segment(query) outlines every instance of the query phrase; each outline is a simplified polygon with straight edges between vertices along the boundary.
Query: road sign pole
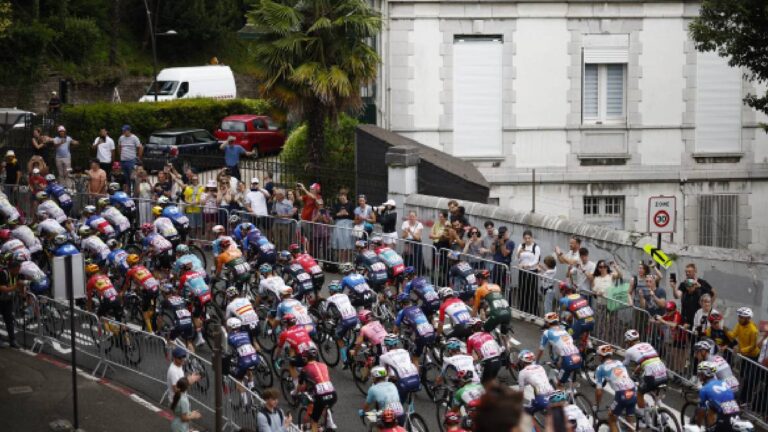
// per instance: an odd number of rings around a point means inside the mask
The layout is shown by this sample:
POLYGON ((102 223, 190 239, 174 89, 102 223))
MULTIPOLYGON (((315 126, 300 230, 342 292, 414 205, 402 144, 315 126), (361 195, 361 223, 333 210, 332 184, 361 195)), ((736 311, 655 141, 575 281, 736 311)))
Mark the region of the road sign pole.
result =
POLYGON ((74 426, 75 430, 79 429, 78 401, 76 352, 74 295, 73 266, 73 260, 71 255, 67 255, 64 260, 65 264, 66 286, 67 295, 69 299, 69 304, 71 347, 71 368, 72 376, 73 398, 73 404, 74 426))
POLYGON ((662 235, 663 234, 659 233, 657 239, 657 249, 661 249, 662 247, 662 235))
POLYGON ((222 360, 222 336, 221 327, 217 325, 213 333, 214 342, 213 345, 214 379, 215 387, 215 432, 222 432, 224 427, 223 414, 223 402, 222 385, 223 381, 222 360))

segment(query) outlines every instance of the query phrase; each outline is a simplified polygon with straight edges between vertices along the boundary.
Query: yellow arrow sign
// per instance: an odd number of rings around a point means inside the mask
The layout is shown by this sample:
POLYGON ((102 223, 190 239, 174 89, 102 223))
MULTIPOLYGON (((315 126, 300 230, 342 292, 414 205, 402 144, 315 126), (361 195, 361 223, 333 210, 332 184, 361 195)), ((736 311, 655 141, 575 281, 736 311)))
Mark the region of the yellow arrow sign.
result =
POLYGON ((646 244, 643 249, 647 253, 652 256, 652 257, 658 264, 667 269, 671 266, 673 262, 662 250, 657 248, 650 244, 646 244))

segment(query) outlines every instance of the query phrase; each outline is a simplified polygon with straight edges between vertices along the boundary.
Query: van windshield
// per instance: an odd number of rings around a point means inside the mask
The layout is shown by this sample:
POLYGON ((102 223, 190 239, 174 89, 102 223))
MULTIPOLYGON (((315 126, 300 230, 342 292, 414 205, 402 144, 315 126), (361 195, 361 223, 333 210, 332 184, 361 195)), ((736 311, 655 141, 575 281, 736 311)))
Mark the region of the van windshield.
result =
POLYGON ((178 81, 156 81, 158 82, 153 82, 147 90, 147 95, 155 95, 155 88, 157 83, 159 88, 158 95, 173 95, 178 85, 178 81))
POLYGON ((222 121, 220 129, 225 132, 246 132, 246 126, 245 122, 239 121, 222 121))

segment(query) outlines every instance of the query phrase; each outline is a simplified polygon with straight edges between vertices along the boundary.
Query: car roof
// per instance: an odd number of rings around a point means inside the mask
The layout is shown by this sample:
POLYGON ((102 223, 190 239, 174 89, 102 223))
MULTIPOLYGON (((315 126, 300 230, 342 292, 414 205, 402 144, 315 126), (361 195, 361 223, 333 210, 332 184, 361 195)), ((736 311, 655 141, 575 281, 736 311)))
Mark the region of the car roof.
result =
POLYGON ((268 118, 268 116, 264 115, 242 114, 240 115, 231 115, 226 117, 221 121, 249 121, 260 118, 268 118))
POLYGON ((208 132, 204 129, 196 128, 172 128, 170 129, 165 129, 152 132, 151 136, 152 135, 179 135, 184 133, 197 132, 201 131, 208 132))

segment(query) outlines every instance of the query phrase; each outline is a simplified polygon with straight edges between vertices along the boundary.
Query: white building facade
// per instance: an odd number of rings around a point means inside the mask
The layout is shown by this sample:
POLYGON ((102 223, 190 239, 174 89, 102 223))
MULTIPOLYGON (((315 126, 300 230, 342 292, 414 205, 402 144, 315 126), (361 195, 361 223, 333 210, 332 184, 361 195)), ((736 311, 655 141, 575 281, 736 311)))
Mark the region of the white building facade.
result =
POLYGON ((758 126, 768 118, 741 104, 745 95, 766 90, 744 80, 741 72, 713 53, 698 53, 688 35, 688 24, 698 14, 699 2, 671 1, 529 1, 394 0, 378 2, 386 24, 378 44, 383 60, 377 93, 378 125, 476 164, 492 186, 492 202, 518 210, 530 210, 640 232, 647 232, 648 198, 657 195, 677 197, 675 242, 768 251, 768 135, 758 126))

